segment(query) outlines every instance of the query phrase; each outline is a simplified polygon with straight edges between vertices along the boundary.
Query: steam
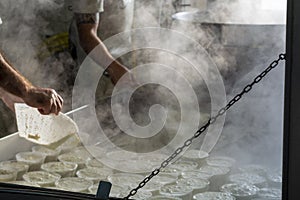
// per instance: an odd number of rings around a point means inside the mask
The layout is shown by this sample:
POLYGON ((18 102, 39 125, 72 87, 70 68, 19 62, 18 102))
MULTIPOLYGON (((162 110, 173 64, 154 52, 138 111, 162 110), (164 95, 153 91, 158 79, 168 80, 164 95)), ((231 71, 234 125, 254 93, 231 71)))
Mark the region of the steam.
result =
MULTIPOLYGON (((222 74, 227 93, 227 100, 229 100, 236 94, 257 75, 266 68, 273 59, 277 59, 279 53, 284 52, 285 40, 285 2, 281 1, 281 10, 274 10, 265 6, 267 0, 256 1, 244 0, 236 1, 208 1, 208 10, 202 13, 202 17, 209 17, 209 21, 222 23, 229 22, 228 26, 213 24, 202 24, 185 22, 177 20, 172 20, 170 13, 174 13, 171 1, 163 1, 161 13, 155 13, 162 18, 156 20, 161 27, 169 28, 183 33, 199 42, 208 52, 222 74), (232 24, 249 24, 249 26, 235 26, 232 24), (227 31, 227 35, 222 35, 222 31, 227 31), (255 24, 255 26, 250 26, 250 24, 255 24)), ((283 101, 284 65, 282 64, 272 72, 248 94, 227 113, 226 122, 222 135, 212 154, 223 154, 236 158, 240 164, 247 164, 252 163, 261 164, 269 166, 281 166, 283 107, 283 101)), ((193 87, 202 90, 198 93, 199 103, 205 110, 210 112, 209 101, 209 96, 204 82, 198 79, 193 79, 193 72, 189 71, 180 63, 181 68, 176 68, 186 74, 193 80, 193 87), (204 102, 208 102, 206 106, 204 102)), ((169 62, 168 57, 163 53, 157 53, 156 59, 160 62, 165 63, 169 62)), ((137 25, 141 28, 141 25, 148 26, 146 18, 134 18, 137 25)), ((148 4, 143 6, 143 3, 139 3, 136 9, 145 11, 145 7, 151 13, 153 13, 148 4)), ((149 19, 151 26, 156 24, 151 16, 149 19)), ((158 3, 153 3, 151 8, 160 7, 158 3)), ((198 149, 202 142, 200 142, 192 147, 198 149)), ((178 42, 178 48, 182 48, 179 40, 178 42)))
MULTIPOLYGON (((204 25, 173 20, 171 16, 174 12, 171 0, 161 1, 135 1, 133 28, 157 27, 170 28, 183 34, 197 41, 208 53, 218 68, 223 78, 228 100, 238 92, 273 60, 279 53, 284 52, 284 26, 257 26, 246 29, 236 37, 230 37, 230 31, 225 39, 222 34, 224 26, 208 24, 204 25), (252 35, 247 32, 254 29, 252 35)), ((68 31, 69 18, 64 16, 66 12, 62 0, 18 0, 17 2, 9 0, 1 0, 0 5, 0 12, 3 23, 0 27, 0 46, 12 63, 34 84, 45 87, 52 87, 60 91, 65 98, 66 105, 70 104, 71 98, 71 92, 66 90, 72 84, 69 80, 69 75, 76 74, 75 64, 68 53, 64 52, 44 60, 39 60, 36 56, 39 52, 39 46, 46 37, 61 32, 68 31)), ((280 166, 282 138, 283 68, 282 64, 272 72, 255 88, 227 113, 225 128, 218 143, 211 153, 229 155, 244 163, 258 163, 264 159, 269 166, 273 165, 280 166)), ((114 143, 125 149, 138 152, 146 152, 161 147, 170 141, 181 119, 178 101, 172 92, 166 88, 156 85, 140 87, 133 96, 130 102, 130 110, 133 120, 141 126, 149 123, 148 111, 153 102, 158 103, 168 110, 167 126, 162 130, 163 135, 149 139, 145 142, 127 137, 114 123, 109 103, 104 100, 96 105, 98 118, 106 128, 106 133, 114 143)), ((191 46, 182 44, 181 41, 177 41, 172 45, 180 51, 180 55, 174 56, 167 52, 154 49, 140 49, 133 52, 128 52, 118 58, 131 68, 140 65, 154 62, 166 65, 172 63, 172 67, 179 73, 187 77, 197 96, 203 123, 211 113, 211 99, 204 78, 199 77, 189 63, 179 57, 194 57, 191 46)), ((211 22, 226 21, 235 22, 238 18, 240 23, 249 22, 249 15, 254 23, 261 19, 284 22, 284 11, 276 11, 274 15, 268 15, 264 13, 260 1, 245 0, 241 1, 222 1, 208 1, 208 10, 202 13, 204 17, 209 15, 211 22), (252 18, 257 15, 257 19, 252 18)), ((200 150, 203 140, 203 135, 192 147, 200 150)), ((205 75, 209 75, 212 80, 217 79, 209 70, 200 68, 205 75)), ((116 47, 109 49, 116 55, 125 49, 116 47)), ((132 37, 129 41, 132 45, 136 45, 137 38, 132 37)), ((108 80, 102 80, 105 87, 109 87, 108 80)), ((236 32, 241 30, 239 26, 234 29, 226 29, 236 32)), ((83 119, 82 123, 90 124, 87 120, 83 119)), ((103 35, 105 39, 112 35, 103 35)), ((171 37, 164 39, 173 41, 171 37)), ((153 71, 152 77, 157 76, 153 71)), ((87 128, 86 132, 93 131, 87 128)), ((66 110, 71 109, 67 105, 66 110)))

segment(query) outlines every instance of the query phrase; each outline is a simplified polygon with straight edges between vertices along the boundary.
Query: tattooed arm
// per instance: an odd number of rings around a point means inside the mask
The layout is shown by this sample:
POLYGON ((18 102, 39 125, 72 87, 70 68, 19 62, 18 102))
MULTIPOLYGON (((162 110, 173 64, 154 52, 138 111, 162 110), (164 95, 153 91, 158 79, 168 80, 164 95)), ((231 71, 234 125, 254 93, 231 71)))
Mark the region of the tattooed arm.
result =
POLYGON ((97 35, 97 31, 99 22, 99 13, 86 14, 84 13, 75 13, 75 18, 77 26, 79 37, 80 44, 84 51, 91 56, 93 60, 101 66, 108 66, 107 71, 109 74, 114 85, 125 73, 130 71, 127 68, 114 59, 105 46, 101 40, 97 35), (97 48, 94 50, 95 46, 97 48))
POLYGON ((27 80, 16 70, 12 66, 4 57, 0 52, 0 97, 4 102, 10 109, 14 110, 13 105, 18 102, 24 102, 28 105, 33 107, 38 108, 41 114, 48 114, 53 113, 58 114, 62 107, 63 101, 61 97, 52 89, 46 88, 39 88, 34 86, 27 80))

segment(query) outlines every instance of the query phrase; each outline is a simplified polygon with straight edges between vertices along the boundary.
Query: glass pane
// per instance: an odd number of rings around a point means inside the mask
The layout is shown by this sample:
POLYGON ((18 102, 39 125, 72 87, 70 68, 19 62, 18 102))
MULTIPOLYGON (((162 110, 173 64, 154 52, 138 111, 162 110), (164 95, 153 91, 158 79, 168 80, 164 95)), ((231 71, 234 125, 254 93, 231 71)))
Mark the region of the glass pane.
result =
POLYGON ((0 131, 1 135, 0 144, 3 153, 0 157, 0 181, 24 185, 84 193, 96 194, 99 181, 104 180, 112 183, 111 197, 125 197, 153 170, 161 166, 161 172, 147 183, 133 198, 138 199, 160 199, 195 199, 208 199, 213 197, 223 199, 281 199, 282 170, 284 61, 280 61, 277 67, 272 70, 224 114, 189 144, 188 139, 212 117, 216 116, 221 108, 239 93, 285 51, 286 11, 286 0, 250 0, 175 0, 163 1, 105 0, 97 34, 112 55, 131 70, 133 78, 124 77, 114 86, 110 77, 103 76, 105 66, 97 64, 104 60, 102 46, 97 46, 87 57, 78 43, 78 32, 75 24, 71 25, 73 13, 66 1, 43 1, 25 0, 13 5, 10 0, 5 0, 0 3, 2 23, 0 27, 1 49, 18 70, 37 86, 55 88, 64 98, 64 113, 86 104, 88 108, 74 113, 72 117, 79 129, 78 137, 74 136, 50 146, 41 146, 21 139, 18 135, 13 113, 1 101, 0 131), (175 150, 184 144, 189 147, 177 150, 178 156, 162 164, 175 150))

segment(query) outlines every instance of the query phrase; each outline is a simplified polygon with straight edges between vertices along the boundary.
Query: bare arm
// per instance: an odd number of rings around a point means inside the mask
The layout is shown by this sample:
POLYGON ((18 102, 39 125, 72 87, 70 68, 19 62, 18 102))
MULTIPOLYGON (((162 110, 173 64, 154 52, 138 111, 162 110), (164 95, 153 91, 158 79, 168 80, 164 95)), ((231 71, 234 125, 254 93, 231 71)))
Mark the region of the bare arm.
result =
POLYGON ((109 74, 114 85, 125 73, 130 71, 127 68, 115 60, 109 52, 101 40, 97 35, 97 30, 99 22, 99 13, 86 14, 80 13, 75 13, 75 17, 78 31, 79 35, 80 44, 84 51, 88 54, 92 52, 91 56, 93 60, 101 66, 108 66, 107 71, 109 74), (93 49, 98 46, 99 48, 93 49))
POLYGON ((4 57, 0 52, 0 97, 6 104, 9 107, 13 110, 13 104, 17 102, 24 102, 28 105, 33 107, 38 108, 41 114, 48 114, 53 113, 58 114, 62 108, 63 102, 62 98, 52 89, 48 88, 39 88, 34 86, 27 80, 14 68, 12 66, 4 57))
POLYGON ((16 96, 23 98, 28 90, 33 86, 13 68, 7 61, 1 53, 0 54, 0 86, 8 92, 16 96))

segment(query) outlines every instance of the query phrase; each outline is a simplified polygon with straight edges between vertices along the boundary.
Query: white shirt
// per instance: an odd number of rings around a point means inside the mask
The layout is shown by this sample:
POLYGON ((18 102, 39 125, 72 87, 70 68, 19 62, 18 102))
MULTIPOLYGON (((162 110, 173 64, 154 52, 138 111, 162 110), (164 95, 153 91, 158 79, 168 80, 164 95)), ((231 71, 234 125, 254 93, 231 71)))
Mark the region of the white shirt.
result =
POLYGON ((92 13, 103 12, 103 4, 104 0, 65 0, 66 5, 75 13, 92 13))

